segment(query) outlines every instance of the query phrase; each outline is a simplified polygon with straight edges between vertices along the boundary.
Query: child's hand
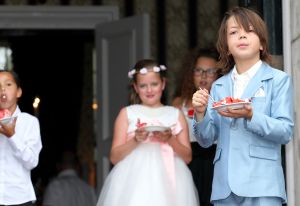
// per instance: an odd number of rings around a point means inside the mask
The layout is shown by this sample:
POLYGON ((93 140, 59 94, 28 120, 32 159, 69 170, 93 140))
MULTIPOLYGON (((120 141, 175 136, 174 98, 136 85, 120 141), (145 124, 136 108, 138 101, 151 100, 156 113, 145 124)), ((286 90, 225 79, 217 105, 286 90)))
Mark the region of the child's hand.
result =
POLYGON ((251 120, 251 119, 253 115, 252 107, 249 105, 244 105, 244 107, 240 109, 232 109, 228 108, 226 109, 228 110, 224 111, 219 110, 218 113, 223 116, 227 117, 236 118, 245 118, 249 120, 251 120))
POLYGON ((135 132, 135 139, 137 142, 141 142, 146 140, 148 136, 149 132, 145 131, 146 130, 142 127, 140 127, 136 129, 135 132))
POLYGON ((154 131, 153 134, 155 137, 157 139, 162 142, 166 142, 172 137, 172 133, 171 129, 168 129, 164 131, 154 131))
POLYGON ((193 94, 192 103, 192 104, 194 108, 196 113, 204 114, 203 113, 205 112, 208 102, 208 91, 205 89, 200 89, 202 90, 198 90, 193 94))
POLYGON ((17 118, 18 117, 14 118, 12 122, 8 123, 5 124, 0 121, 0 133, 1 133, 7 137, 8 138, 9 138, 15 134, 15 127, 17 119, 17 118))

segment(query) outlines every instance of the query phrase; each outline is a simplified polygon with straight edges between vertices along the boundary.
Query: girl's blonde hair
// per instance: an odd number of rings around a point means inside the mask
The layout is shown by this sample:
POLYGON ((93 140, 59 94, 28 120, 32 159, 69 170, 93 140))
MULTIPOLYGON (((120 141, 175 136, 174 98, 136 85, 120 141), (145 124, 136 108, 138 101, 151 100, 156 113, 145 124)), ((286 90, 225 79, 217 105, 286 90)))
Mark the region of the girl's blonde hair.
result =
POLYGON ((225 15, 221 23, 218 33, 218 38, 216 46, 218 51, 220 55, 220 58, 218 63, 218 67, 222 69, 222 73, 225 74, 231 70, 235 64, 233 57, 228 51, 227 32, 227 22, 230 17, 234 17, 237 22, 246 32, 250 32, 250 26, 257 35, 259 37, 260 43, 263 49, 260 52, 260 59, 265 62, 270 63, 271 57, 269 53, 268 44, 268 33, 267 28, 265 23, 262 19, 256 12, 246 8, 240 7, 236 7, 231 10, 225 13, 225 15))

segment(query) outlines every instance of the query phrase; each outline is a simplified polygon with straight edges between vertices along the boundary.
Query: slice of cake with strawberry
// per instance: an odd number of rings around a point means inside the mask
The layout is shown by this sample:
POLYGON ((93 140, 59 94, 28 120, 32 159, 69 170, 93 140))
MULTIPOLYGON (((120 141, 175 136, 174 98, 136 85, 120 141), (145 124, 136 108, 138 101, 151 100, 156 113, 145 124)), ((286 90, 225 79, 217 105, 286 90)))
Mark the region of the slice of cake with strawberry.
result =
POLYGON ((11 117, 11 112, 7 109, 0 109, 0 121, 2 119, 11 117))
POLYGON ((214 108, 218 108, 222 107, 226 108, 226 106, 230 106, 230 108, 234 109, 238 109, 243 107, 244 104, 249 104, 251 103, 251 99, 249 98, 242 99, 238 98, 235 98, 228 96, 224 98, 217 102, 213 102, 212 107, 214 108))
POLYGON ((0 109, 0 120, 2 123, 6 123, 10 122, 11 118, 10 118, 12 114, 11 113, 8 109, 0 109))

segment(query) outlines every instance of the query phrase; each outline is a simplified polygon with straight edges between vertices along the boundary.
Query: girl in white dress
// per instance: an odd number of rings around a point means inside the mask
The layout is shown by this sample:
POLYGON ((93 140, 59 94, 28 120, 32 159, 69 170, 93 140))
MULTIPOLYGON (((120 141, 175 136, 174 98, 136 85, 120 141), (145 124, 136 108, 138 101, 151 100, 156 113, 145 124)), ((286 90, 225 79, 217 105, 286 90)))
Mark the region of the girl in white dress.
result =
POLYGON ((191 148, 188 136, 188 128, 184 117, 178 109, 170 106, 164 106, 161 102, 161 98, 166 82, 164 75, 166 67, 158 64, 152 60, 145 59, 140 61, 135 65, 134 69, 129 72, 129 77, 132 78, 133 87, 137 97, 135 102, 137 103, 122 109, 116 119, 115 124, 110 159, 114 166, 107 178, 102 189, 97 206, 184 206, 199 206, 197 192, 194 186, 191 174, 186 164, 191 161, 191 148))

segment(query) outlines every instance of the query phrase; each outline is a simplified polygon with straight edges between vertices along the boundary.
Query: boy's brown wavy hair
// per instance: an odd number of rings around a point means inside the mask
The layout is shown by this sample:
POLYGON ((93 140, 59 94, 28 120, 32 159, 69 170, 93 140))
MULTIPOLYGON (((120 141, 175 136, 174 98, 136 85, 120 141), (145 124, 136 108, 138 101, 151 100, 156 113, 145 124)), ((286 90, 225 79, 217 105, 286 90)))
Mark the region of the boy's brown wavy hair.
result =
POLYGON ((246 8, 240 7, 236 7, 231 10, 225 13, 225 15, 221 23, 218 33, 218 38, 217 42, 216 47, 220 55, 220 58, 218 62, 218 67, 222 69, 222 73, 225 74, 229 72, 233 68, 235 64, 233 57, 228 51, 227 32, 227 22, 230 17, 234 17, 237 22, 246 32, 250 32, 250 26, 252 26, 255 32, 259 38, 261 44, 263 48, 260 52, 260 59, 265 62, 270 63, 271 61, 271 57, 269 53, 268 44, 268 33, 267 28, 265 23, 259 15, 254 11, 246 8))

